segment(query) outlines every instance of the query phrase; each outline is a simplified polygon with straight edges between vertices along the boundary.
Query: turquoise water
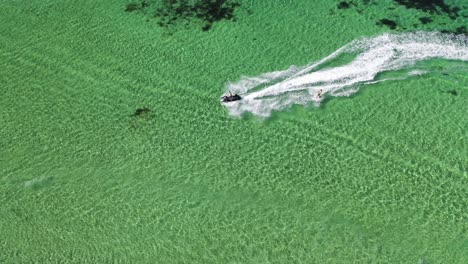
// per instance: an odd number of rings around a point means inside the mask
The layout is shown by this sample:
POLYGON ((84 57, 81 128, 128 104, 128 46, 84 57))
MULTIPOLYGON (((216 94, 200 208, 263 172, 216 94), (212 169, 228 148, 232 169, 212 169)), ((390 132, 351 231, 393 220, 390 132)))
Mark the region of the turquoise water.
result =
MULTIPOLYGON (((0 22, 0 217, 0 262, 17 263, 465 263, 467 259, 467 123, 468 103, 466 61, 438 59, 417 63, 410 67, 377 74, 376 80, 398 77, 406 78, 370 84, 359 83, 357 91, 344 98, 327 94, 318 106, 294 104, 274 111, 265 119, 247 111, 241 118, 234 117, 218 97, 230 88, 229 84, 270 72, 285 70, 294 65, 301 67, 321 60, 356 39, 373 39, 388 33, 400 35, 410 31, 454 30, 465 24, 463 15, 453 20, 446 15, 405 8, 389 0, 375 5, 339 10, 334 1, 284 1, 280 3, 261 1, 244 1, 235 21, 217 21, 209 31, 203 32, 199 26, 166 30, 144 14, 124 12, 126 1, 82 1, 63 3, 54 1, 2 2, 0 22), (399 24, 395 31, 375 23, 382 18, 396 19, 399 24), (417 19, 423 16, 433 17, 434 22, 424 25, 417 19), (152 110, 144 116, 135 116, 135 110, 144 108, 152 110), (427 73, 407 76, 412 70, 423 70, 427 73)), ((345 65, 355 60, 356 53, 330 61, 318 70, 345 65)))

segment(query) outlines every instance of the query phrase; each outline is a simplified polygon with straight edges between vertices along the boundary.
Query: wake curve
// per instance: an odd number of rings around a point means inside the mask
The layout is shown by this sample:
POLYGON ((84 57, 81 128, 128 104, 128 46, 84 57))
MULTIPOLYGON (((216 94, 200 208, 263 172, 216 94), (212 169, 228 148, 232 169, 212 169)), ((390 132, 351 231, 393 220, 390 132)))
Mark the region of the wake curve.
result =
POLYGON ((302 67, 291 66, 288 70, 265 73, 256 77, 243 77, 238 82, 228 83, 227 89, 242 96, 242 100, 225 104, 232 116, 239 116, 246 112, 259 116, 268 117, 272 111, 284 109, 296 104, 307 105, 312 103, 319 107, 325 96, 349 96, 358 90, 358 85, 375 83, 389 80, 404 79, 410 76, 425 74, 430 71, 423 69, 415 69, 400 74, 398 71, 410 68, 418 62, 438 58, 448 60, 468 61, 468 37, 463 35, 458 36, 433 32, 415 32, 400 34, 385 34, 372 38, 363 38, 351 42, 321 60, 302 67), (340 66, 327 67, 327 65, 340 62, 347 55, 355 56, 353 60, 340 66), (389 77, 379 78, 380 74, 396 71, 396 77, 389 77))

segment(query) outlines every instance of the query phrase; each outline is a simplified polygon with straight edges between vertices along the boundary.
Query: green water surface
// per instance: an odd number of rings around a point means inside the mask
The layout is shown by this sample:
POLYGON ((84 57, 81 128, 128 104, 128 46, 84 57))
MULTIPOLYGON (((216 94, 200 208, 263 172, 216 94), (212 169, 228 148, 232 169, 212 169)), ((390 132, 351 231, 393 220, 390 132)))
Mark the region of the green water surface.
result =
MULTIPOLYGON (((451 62, 439 63, 440 72, 410 79, 365 86, 350 98, 332 98, 319 108, 297 106, 264 120, 255 117, 233 118, 219 102, 228 81, 316 61, 356 38, 381 34, 390 29, 377 26, 372 15, 387 12, 372 6, 370 13, 336 9, 336 1, 244 1, 235 22, 221 20, 205 33, 198 27, 170 30, 158 27, 155 20, 141 14, 123 12, 126 1, 0 1, 0 263, 468 263, 468 257, 468 164, 468 76, 465 70, 450 71, 451 62), (152 113, 142 118, 133 116, 136 108, 150 107, 152 113)), ((423 14, 416 10, 402 10, 402 17, 423 14)))

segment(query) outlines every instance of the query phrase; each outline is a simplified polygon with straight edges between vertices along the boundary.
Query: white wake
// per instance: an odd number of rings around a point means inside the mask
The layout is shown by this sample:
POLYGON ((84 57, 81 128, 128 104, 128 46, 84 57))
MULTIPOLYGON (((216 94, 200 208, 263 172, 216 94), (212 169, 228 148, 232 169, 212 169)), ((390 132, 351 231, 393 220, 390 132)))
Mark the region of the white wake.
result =
POLYGON ((457 36, 435 32, 415 32, 400 34, 385 34, 372 38, 364 38, 353 41, 321 60, 302 67, 291 66, 288 70, 266 73, 256 77, 242 77, 240 81, 233 83, 228 83, 227 90, 242 96, 242 100, 224 103, 231 115, 240 116, 245 112, 264 117, 269 116, 273 110, 279 110, 287 108, 295 104, 307 105, 312 103, 318 106, 326 96, 348 96, 358 91, 358 85, 375 83, 388 80, 401 79, 411 76, 425 74, 428 70, 416 69, 386 77, 377 76, 381 74, 408 69, 421 61, 438 58, 448 60, 468 61, 468 37, 463 35, 457 36), (341 59, 347 56, 354 56, 350 62, 339 64, 341 59), (341 66, 327 66, 337 63, 341 66))

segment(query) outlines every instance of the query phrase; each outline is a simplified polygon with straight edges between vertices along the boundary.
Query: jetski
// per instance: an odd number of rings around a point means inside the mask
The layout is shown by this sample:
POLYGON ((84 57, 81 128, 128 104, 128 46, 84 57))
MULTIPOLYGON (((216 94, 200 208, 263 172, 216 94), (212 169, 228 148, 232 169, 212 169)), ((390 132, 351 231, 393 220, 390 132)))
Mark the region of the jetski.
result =
POLYGON ((222 96, 221 99, 222 102, 231 102, 239 100, 241 100, 241 98, 238 94, 234 94, 234 95, 230 92, 229 91, 229 95, 222 96))

